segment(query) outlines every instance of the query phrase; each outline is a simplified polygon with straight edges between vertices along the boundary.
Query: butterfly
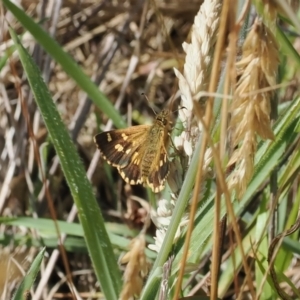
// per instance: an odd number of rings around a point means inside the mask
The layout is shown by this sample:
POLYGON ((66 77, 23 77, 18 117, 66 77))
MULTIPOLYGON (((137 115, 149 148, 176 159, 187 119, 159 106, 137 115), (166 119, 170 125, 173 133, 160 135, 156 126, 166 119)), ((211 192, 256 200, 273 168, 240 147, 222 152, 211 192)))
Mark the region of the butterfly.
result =
POLYGON ((111 165, 117 168, 118 172, 125 181, 131 185, 142 184, 151 188, 153 192, 157 193, 164 189, 166 179, 169 173, 169 163, 167 155, 167 149, 169 141, 169 110, 162 110, 156 117, 152 125, 139 125, 130 127, 126 129, 118 129, 105 132, 95 135, 94 140, 104 159, 111 165))

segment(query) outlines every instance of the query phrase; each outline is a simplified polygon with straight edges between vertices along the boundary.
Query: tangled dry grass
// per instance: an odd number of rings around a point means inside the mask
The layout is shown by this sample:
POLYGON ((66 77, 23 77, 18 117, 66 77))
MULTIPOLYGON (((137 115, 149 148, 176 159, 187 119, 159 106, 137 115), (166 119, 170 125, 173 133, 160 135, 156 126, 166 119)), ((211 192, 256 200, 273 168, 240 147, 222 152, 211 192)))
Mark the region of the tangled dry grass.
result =
MULTIPOLYGON (((298 225, 299 188, 298 161, 299 136, 296 129, 300 116, 298 112, 299 54, 299 36, 290 34, 299 24, 295 21, 293 12, 275 1, 264 1, 264 9, 254 2, 255 16, 251 15, 249 4, 228 6, 229 1, 181 1, 64 1, 20 1, 19 6, 47 32, 72 58, 119 112, 114 125, 121 127, 125 118, 129 125, 151 122, 156 111, 169 106, 174 112, 174 127, 170 153, 169 187, 150 204, 145 199, 155 199, 141 187, 125 185, 116 172, 100 161, 93 140, 94 134, 114 127, 109 109, 88 96, 84 87, 78 84, 62 63, 55 59, 29 33, 3 0, 0 4, 1 27, 0 102, 0 196, 1 225, 0 290, 1 300, 11 298, 42 246, 46 247, 46 256, 39 276, 31 290, 34 299, 90 299, 108 297, 89 256, 81 228, 77 223, 77 211, 73 201, 70 184, 57 156, 49 132, 48 124, 36 101, 10 34, 8 25, 12 26, 39 68, 57 109, 78 151, 99 202, 113 246, 112 258, 121 257, 123 276, 120 299, 154 299, 156 293, 160 299, 180 299, 175 288, 182 290, 182 297, 206 294, 206 298, 275 299, 279 295, 285 299, 299 297, 298 234, 281 241, 289 232, 284 232, 293 224, 298 225), (200 187, 195 220, 189 218, 193 187, 200 187), (72 224, 60 223, 60 240, 50 219, 67 221, 72 224), (276 36, 276 22, 280 25, 290 44, 276 36), (284 243, 276 258, 271 241, 284 243), (187 224, 194 224, 191 240, 185 240, 187 224), (186 261, 182 262, 184 243, 190 246, 186 261), (281 285, 275 275, 276 271, 288 277, 281 285), (217 258, 212 265, 218 267, 211 271, 210 257, 217 258), (199 181, 194 181, 200 168, 203 172, 199 181), (221 247, 215 250, 215 238, 219 239, 221 247), (230 208, 223 203, 223 199, 231 199, 230 208), (238 234, 232 224, 240 225, 238 234), (200 152, 201 143, 205 145, 205 152, 200 152), (148 95, 148 103, 141 93, 148 95), (290 19, 293 27, 285 20, 290 19)), ((295 11, 299 10, 297 1, 290 1, 295 11)), ((88 220, 92 227, 94 220, 88 220)))

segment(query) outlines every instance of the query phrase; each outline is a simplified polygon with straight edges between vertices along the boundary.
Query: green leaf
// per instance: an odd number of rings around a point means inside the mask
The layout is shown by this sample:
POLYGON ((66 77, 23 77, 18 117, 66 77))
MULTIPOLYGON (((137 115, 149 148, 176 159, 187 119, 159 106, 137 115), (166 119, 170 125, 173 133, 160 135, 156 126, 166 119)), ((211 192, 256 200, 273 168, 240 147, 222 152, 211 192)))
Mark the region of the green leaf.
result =
POLYGON ((37 104, 43 117, 44 121, 57 154, 60 160, 60 163, 65 176, 78 211, 79 218, 84 232, 86 242, 101 288, 107 299, 117 299, 121 286, 121 278, 116 261, 113 255, 113 249, 108 237, 101 212, 94 196, 91 185, 86 176, 85 170, 67 131, 53 102, 45 84, 43 81, 39 70, 28 53, 20 43, 15 33, 10 28, 10 33, 18 50, 19 56, 37 104))
POLYGON ((27 295, 32 287, 37 276, 44 256, 45 250, 45 248, 38 253, 33 262, 31 266, 21 283, 17 290, 12 299, 17 300, 30 299, 25 296, 26 295, 27 295))

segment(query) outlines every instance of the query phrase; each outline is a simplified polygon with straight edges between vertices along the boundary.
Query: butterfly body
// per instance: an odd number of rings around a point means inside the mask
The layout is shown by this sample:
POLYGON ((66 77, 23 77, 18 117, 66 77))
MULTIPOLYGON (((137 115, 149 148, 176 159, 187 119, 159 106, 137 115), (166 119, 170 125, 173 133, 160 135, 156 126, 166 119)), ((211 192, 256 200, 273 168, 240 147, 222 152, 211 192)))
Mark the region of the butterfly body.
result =
POLYGON ((165 182, 169 172, 169 164, 167 156, 167 149, 169 138, 169 110, 164 110, 155 117, 154 125, 143 125, 133 126, 126 129, 119 129, 101 133, 95 136, 94 139, 103 157, 108 163, 117 168, 123 179, 128 183, 133 185, 138 184, 142 184, 151 188, 155 192, 159 192, 164 188, 165 182))

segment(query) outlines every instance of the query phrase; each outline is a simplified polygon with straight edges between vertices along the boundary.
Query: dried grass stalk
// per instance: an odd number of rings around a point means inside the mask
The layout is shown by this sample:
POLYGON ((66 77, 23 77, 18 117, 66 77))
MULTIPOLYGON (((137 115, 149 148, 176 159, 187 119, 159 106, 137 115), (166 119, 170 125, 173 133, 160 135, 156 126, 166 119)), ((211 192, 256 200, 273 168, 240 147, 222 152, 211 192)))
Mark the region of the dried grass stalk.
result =
POLYGON ((237 74, 240 76, 231 106, 231 112, 232 116, 230 125, 233 131, 233 147, 237 147, 229 161, 228 166, 235 164, 235 169, 228 183, 230 191, 235 189, 239 198, 243 195, 252 176, 254 165, 254 156, 256 152, 257 144, 257 135, 264 139, 273 139, 274 135, 271 128, 270 115, 271 106, 270 102, 274 91, 264 92, 259 92, 260 89, 271 87, 275 85, 279 61, 278 48, 277 44, 273 35, 265 25, 260 21, 257 18, 244 43, 242 59, 236 64, 237 68, 237 74))
POLYGON ((121 259, 121 263, 127 264, 124 274, 124 284, 121 292, 120 299, 123 300, 133 299, 137 296, 139 296, 141 291, 143 287, 143 280, 148 273, 148 265, 146 260, 145 251, 145 238, 143 234, 142 234, 137 237, 131 241, 130 246, 130 251, 125 254, 121 259))

